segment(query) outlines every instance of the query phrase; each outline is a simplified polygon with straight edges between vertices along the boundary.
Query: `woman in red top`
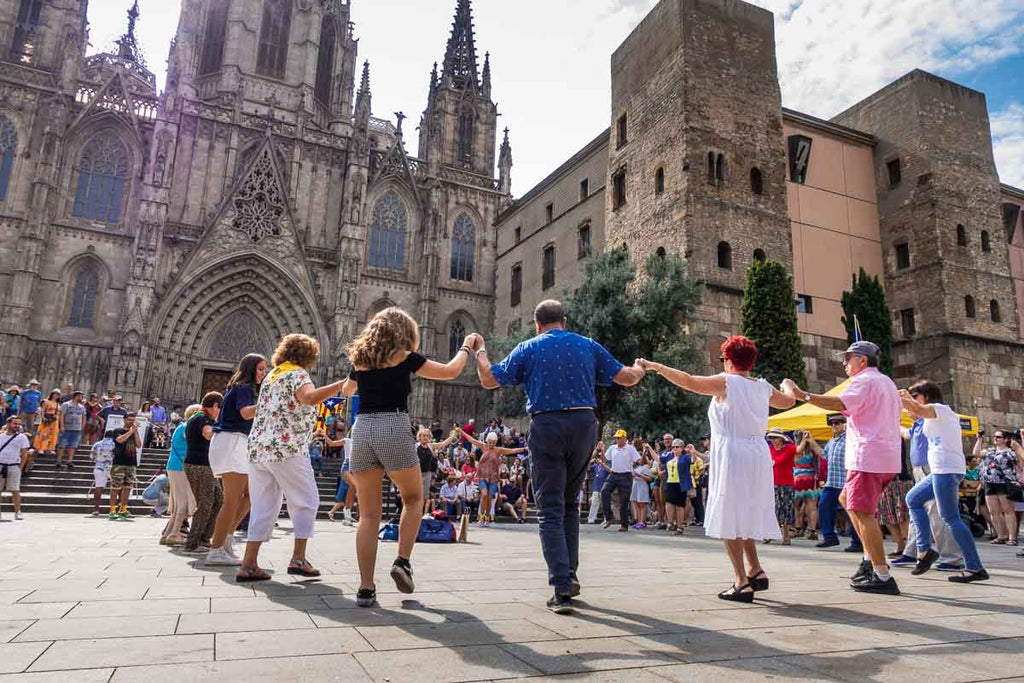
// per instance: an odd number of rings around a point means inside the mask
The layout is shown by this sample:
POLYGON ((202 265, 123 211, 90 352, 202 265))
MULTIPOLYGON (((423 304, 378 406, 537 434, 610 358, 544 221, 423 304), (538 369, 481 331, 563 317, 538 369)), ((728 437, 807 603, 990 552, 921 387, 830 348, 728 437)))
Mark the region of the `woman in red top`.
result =
POLYGON ((779 430, 768 431, 767 438, 773 462, 773 470, 775 497, 775 511, 777 520, 781 528, 783 537, 782 545, 790 545, 791 527, 795 522, 794 489, 794 474, 793 470, 796 454, 796 448, 791 439, 779 430))

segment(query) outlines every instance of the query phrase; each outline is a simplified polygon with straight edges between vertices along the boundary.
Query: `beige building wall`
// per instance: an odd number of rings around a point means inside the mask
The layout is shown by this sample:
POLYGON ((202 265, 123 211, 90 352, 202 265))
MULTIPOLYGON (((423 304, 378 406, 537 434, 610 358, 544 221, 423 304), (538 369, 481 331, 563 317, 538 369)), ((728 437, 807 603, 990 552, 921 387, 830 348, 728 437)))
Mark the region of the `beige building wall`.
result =
POLYGON ((587 256, 579 254, 579 232, 582 227, 589 226, 591 253, 596 253, 604 248, 605 180, 607 174, 609 132, 606 130, 500 215, 497 222, 497 247, 498 257, 494 335, 505 336, 517 325, 530 326, 535 305, 547 298, 562 298, 566 290, 572 292, 582 280, 587 256), (555 248, 555 283, 545 290, 542 286, 544 248, 553 244, 555 248), (515 266, 522 266, 523 278, 522 290, 519 305, 511 306, 512 271, 515 266), (584 198, 581 186, 586 181, 587 193, 584 198), (547 219, 550 205, 552 221, 547 219))
POLYGON ((874 185, 873 142, 870 137, 796 112, 787 111, 784 117, 784 138, 794 135, 802 135, 812 139, 811 150, 805 182, 799 185, 787 177, 788 213, 792 222, 794 287, 797 294, 811 297, 812 313, 798 313, 798 328, 801 333, 843 339, 847 338, 842 319, 841 299, 843 291, 850 288, 853 274, 863 267, 869 275, 883 276, 883 253, 880 239, 877 200, 874 185))

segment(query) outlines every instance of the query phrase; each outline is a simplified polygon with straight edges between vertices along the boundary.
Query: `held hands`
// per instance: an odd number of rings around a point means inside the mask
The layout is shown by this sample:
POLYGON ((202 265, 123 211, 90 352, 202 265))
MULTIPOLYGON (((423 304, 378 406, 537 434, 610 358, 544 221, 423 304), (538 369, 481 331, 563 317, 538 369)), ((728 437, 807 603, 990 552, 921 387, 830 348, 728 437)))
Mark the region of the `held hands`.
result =
POLYGON ((653 371, 657 372, 658 366, 660 364, 641 358, 637 358, 634 363, 634 366, 639 368, 645 372, 653 371))
POLYGON ((786 377, 780 385, 780 390, 785 394, 791 397, 803 400, 806 400, 807 393, 798 387, 794 381, 786 377))

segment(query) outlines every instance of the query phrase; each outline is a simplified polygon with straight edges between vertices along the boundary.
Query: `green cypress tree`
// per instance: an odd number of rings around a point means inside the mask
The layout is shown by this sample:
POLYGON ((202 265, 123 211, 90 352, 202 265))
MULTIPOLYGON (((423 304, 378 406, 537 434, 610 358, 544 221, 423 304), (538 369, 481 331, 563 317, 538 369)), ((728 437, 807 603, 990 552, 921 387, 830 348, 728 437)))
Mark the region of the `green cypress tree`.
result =
POLYGON ((869 276, 864 269, 860 267, 859 274, 853 274, 851 290, 843 292, 841 302, 843 313, 842 321, 847 330, 848 342, 852 343, 855 339, 855 314, 860 325, 862 339, 873 342, 879 346, 881 351, 879 367, 882 372, 891 376, 893 371, 892 347, 893 331, 891 318, 883 287, 877 276, 869 276))
POLYGON ((797 326, 797 319, 792 276, 780 262, 770 260, 765 262, 754 262, 747 272, 747 280, 741 305, 741 333, 755 342, 760 352, 753 373, 777 386, 784 378, 790 378, 803 387, 806 383, 805 368, 797 326))

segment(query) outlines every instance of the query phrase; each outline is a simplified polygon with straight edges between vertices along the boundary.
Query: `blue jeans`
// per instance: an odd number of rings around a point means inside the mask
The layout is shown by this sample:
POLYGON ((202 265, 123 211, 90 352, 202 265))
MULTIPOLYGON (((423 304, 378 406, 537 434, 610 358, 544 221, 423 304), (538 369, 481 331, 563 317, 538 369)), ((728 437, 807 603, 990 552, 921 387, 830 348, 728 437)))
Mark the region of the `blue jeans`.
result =
MULTIPOLYGON (((838 540, 838 536, 835 530, 835 522, 838 510, 843 509, 839 503, 839 498, 842 488, 824 487, 819 500, 819 524, 823 540, 828 541, 838 540)), ((851 523, 851 546, 859 547, 861 542, 851 523)))
POLYGON ((569 594, 579 562, 579 522, 577 498, 584 481, 589 460, 597 439, 597 422, 594 412, 589 410, 572 410, 537 414, 531 420, 528 444, 531 456, 531 474, 538 511, 540 536, 543 555, 548 568, 549 584, 560 594, 569 594))
POLYGON ((919 553, 924 553, 932 547, 932 536, 925 504, 934 499, 941 518, 950 529, 953 538, 964 557, 966 570, 977 571, 983 568, 972 534, 960 516, 958 502, 958 491, 963 475, 955 474, 930 474, 915 485, 906 496, 906 501, 917 530, 917 545, 919 553))

